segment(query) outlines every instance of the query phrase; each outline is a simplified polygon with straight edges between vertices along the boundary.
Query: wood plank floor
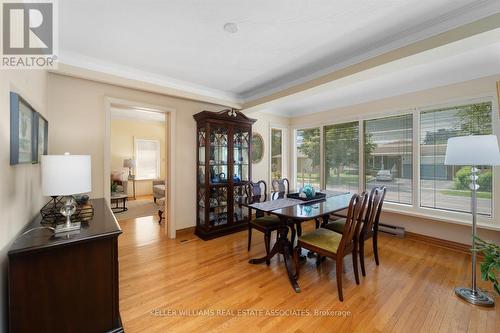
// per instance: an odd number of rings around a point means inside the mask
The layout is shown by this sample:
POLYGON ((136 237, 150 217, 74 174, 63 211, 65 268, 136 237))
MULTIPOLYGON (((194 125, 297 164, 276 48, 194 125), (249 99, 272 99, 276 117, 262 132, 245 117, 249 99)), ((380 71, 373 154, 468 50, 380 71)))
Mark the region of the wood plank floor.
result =
MULTIPOLYGON (((455 286, 469 286, 469 257, 465 254, 411 240, 403 240, 384 236, 380 237, 380 267, 375 265, 371 251, 367 253, 367 275, 358 287, 355 283, 350 258, 346 261, 344 276, 344 303, 338 300, 334 264, 329 258, 318 269, 311 258, 303 266, 299 283, 303 291, 296 295, 287 279, 281 259, 275 257, 269 267, 248 264, 248 258, 261 256, 264 252, 262 234, 254 232, 251 252, 246 249, 247 233, 243 232, 205 242, 188 233, 181 234, 175 241, 164 236, 164 223, 159 227, 156 216, 131 220, 120 221, 123 232, 119 239, 120 279, 120 311, 126 332, 338 332, 500 332, 500 304, 492 309, 475 307, 459 300, 452 291, 455 286)), ((490 287, 481 281, 480 287, 490 287)))

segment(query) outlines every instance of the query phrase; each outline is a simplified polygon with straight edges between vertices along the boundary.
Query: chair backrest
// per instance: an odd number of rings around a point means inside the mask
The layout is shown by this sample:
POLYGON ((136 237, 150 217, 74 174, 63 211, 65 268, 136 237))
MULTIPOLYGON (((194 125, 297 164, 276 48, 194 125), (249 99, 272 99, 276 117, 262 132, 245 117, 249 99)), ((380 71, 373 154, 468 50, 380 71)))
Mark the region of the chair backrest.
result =
MULTIPOLYGON (((267 200, 267 185, 265 181, 261 180, 257 182, 255 182, 249 181, 246 186, 246 194, 248 199, 250 203, 262 202, 267 200)), ((256 212, 256 217, 259 217, 264 216, 263 212, 259 211, 256 212)), ((251 217, 251 209, 249 209, 249 214, 251 217)))
POLYGON ((361 230, 361 235, 366 238, 370 236, 372 232, 378 228, 379 221, 384 200, 386 192, 386 187, 375 187, 371 190, 368 202, 368 206, 365 217, 363 226, 361 230))
POLYGON ((284 178, 280 179, 276 179, 272 180, 272 190, 273 192, 284 193, 289 194, 290 188, 289 181, 287 178, 284 178))
POLYGON ((341 240, 339 245, 339 249, 343 250, 354 244, 355 241, 357 241, 357 237, 359 233, 360 224, 362 223, 363 215, 368 199, 368 194, 364 192, 360 194, 354 194, 351 198, 348 209, 348 212, 341 240))
POLYGON ((264 201, 267 200, 267 185, 265 181, 263 180, 259 180, 258 182, 254 182, 250 181, 247 184, 247 196, 250 198, 256 198, 262 196, 264 196, 264 201))

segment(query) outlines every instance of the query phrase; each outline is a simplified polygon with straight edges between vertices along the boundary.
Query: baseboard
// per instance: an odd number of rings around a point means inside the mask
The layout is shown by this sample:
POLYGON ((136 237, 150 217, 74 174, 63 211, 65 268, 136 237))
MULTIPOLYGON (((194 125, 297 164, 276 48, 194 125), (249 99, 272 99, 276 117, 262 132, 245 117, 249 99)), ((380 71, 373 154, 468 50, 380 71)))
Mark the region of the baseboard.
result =
POLYGON ((442 239, 429 236, 415 233, 406 231, 405 238, 430 244, 458 252, 469 254, 471 253, 471 245, 456 242, 442 239))
POLYGON ((194 234, 195 228, 197 227, 193 226, 191 227, 189 227, 181 229, 176 230, 176 233, 190 233, 194 234))

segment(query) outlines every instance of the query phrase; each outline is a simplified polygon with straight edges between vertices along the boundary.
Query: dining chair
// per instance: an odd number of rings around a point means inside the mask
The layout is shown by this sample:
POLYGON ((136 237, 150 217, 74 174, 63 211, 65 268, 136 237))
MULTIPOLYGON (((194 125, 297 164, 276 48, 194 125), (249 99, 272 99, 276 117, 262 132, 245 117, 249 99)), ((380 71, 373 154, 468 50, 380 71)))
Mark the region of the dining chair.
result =
MULTIPOLYGON (((265 214, 264 212, 257 210, 256 211, 255 219, 252 219, 252 209, 249 207, 248 238, 248 252, 251 248, 252 228, 264 233, 264 241, 267 256, 270 251, 270 241, 272 231, 277 231, 280 225, 280 220, 277 216, 265 214)), ((249 182, 247 186, 247 196, 251 203, 255 203, 263 201, 267 201, 267 186, 265 181, 261 180, 257 182, 249 182)), ((266 264, 268 265, 271 263, 267 259, 266 264)))
MULTIPOLYGON (((276 179, 272 180, 272 199, 274 200, 284 198, 285 196, 290 194, 290 184, 288 178, 284 178, 280 179, 276 179)), ((291 230, 291 234, 292 242, 294 241, 296 235, 300 236, 302 233, 302 228, 301 223, 294 223, 289 225, 291 230)), ((315 219, 316 223, 316 228, 318 228, 320 223, 318 219, 315 219)), ((278 240, 278 234, 277 237, 278 240)))
POLYGON ((286 193, 287 196, 290 192, 290 184, 288 179, 287 178, 284 178, 280 179, 273 179, 271 183, 272 187, 273 196, 276 195, 280 198, 283 198, 286 193))
POLYGON ((296 278, 299 278, 300 265, 299 260, 301 249, 304 248, 316 253, 320 256, 330 257, 336 261, 336 274, 339 300, 343 301, 342 281, 343 269, 343 261, 345 256, 351 253, 356 284, 359 284, 359 277, 357 261, 357 237, 364 210, 366 205, 368 195, 364 192, 361 194, 354 194, 350 200, 347 216, 343 235, 325 228, 320 228, 305 234, 298 238, 297 245, 293 251, 294 261, 296 269, 296 278))
MULTIPOLYGON (((362 275, 366 276, 364 257, 364 245, 366 240, 372 237, 373 245, 373 250, 375 261, 377 266, 379 265, 378 244, 378 234, 379 222, 386 191, 386 186, 382 187, 374 187, 370 192, 366 212, 360 232, 358 246, 358 250, 360 258, 360 263, 362 275)), ((343 233, 344 231, 346 220, 346 216, 339 214, 332 214, 334 217, 339 218, 328 223, 324 227, 338 233, 343 233)))

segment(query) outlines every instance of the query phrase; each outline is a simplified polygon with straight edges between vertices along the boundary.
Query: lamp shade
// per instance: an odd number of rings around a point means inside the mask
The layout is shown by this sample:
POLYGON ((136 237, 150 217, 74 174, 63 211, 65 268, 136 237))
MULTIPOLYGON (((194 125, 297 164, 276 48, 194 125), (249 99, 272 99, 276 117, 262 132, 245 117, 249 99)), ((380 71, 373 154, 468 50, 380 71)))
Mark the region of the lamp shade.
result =
POLYGON ((477 135, 475 136, 465 136, 450 138, 447 145, 445 160, 444 165, 487 165, 489 166, 500 165, 500 155, 498 141, 496 135, 477 135))
POLYGON ((42 178, 42 191, 44 196, 67 196, 71 195, 91 192, 91 155, 74 155, 66 154, 64 155, 43 155, 41 160, 42 178))
POLYGON ((133 159, 125 159, 123 162, 123 167, 130 168, 135 168, 135 160, 133 159))

